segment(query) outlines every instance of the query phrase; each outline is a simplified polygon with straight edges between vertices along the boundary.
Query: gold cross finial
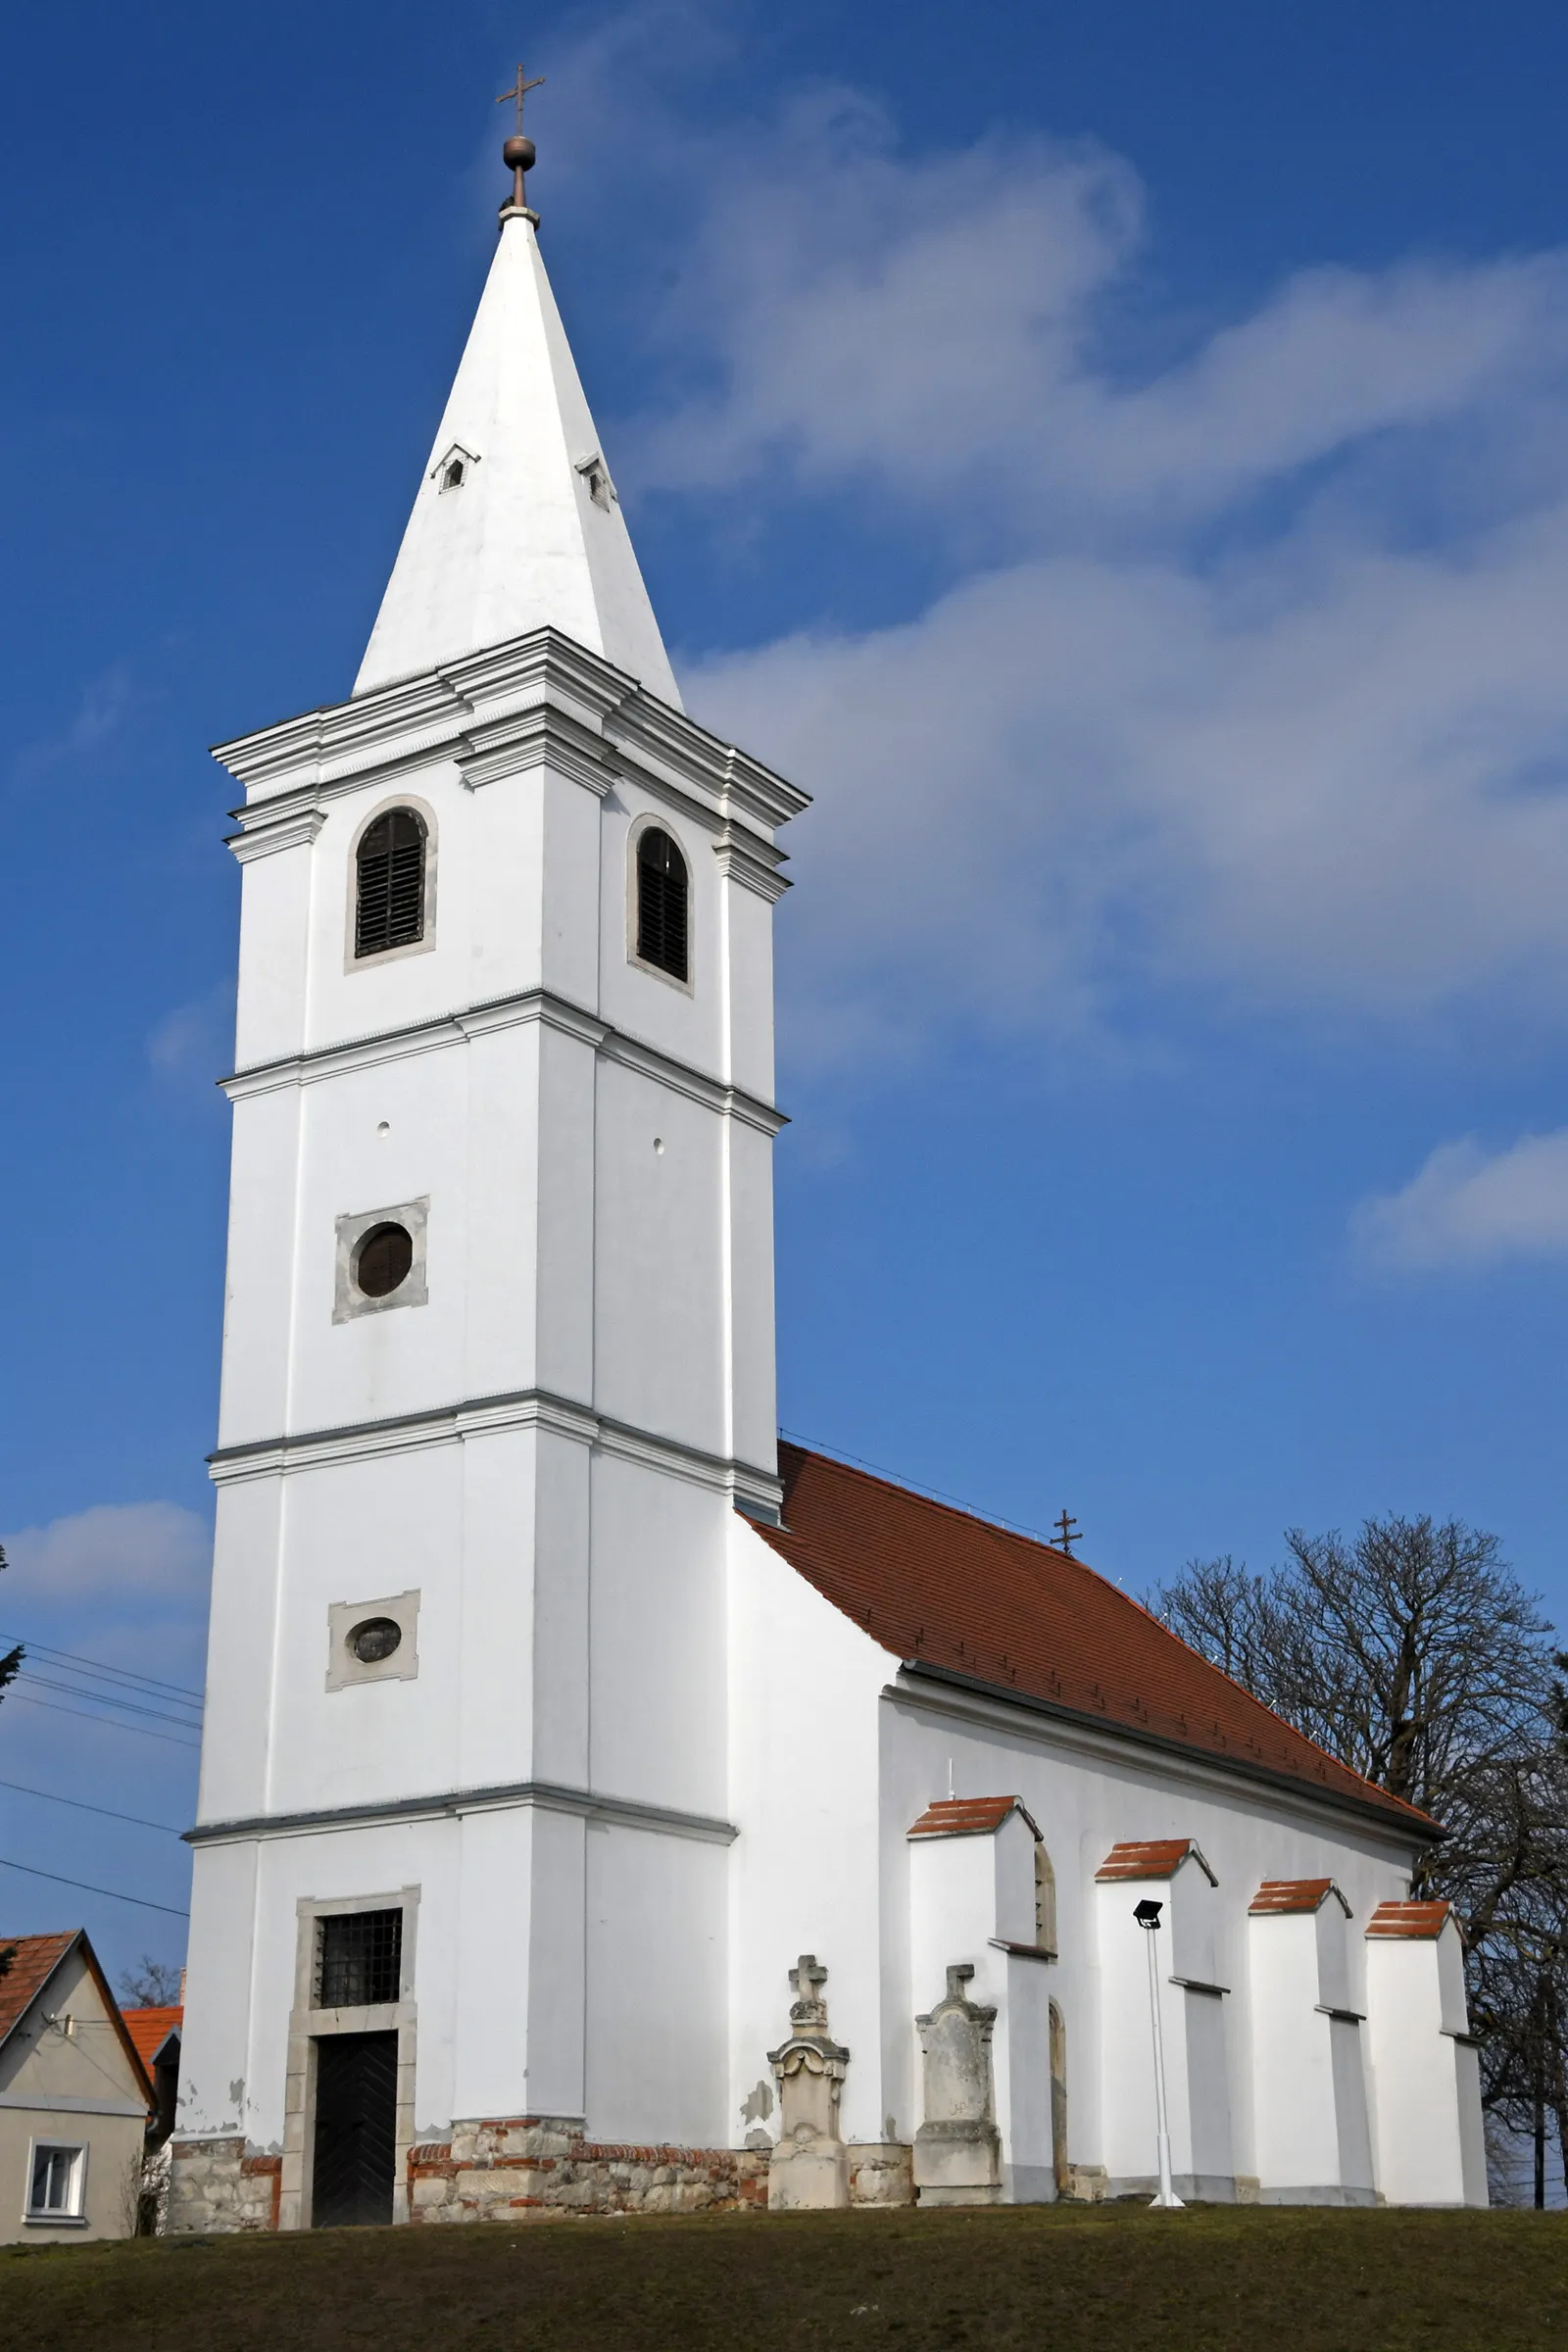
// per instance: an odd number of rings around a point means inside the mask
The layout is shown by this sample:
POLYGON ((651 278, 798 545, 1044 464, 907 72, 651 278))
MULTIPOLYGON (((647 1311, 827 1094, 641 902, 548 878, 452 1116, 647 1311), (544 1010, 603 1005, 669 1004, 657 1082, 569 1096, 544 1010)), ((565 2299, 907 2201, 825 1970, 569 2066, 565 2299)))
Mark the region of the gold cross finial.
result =
POLYGON ((519 61, 516 68, 516 76, 514 84, 511 89, 498 95, 496 103, 516 102, 516 130, 521 133, 523 118, 523 105, 526 94, 532 89, 544 85, 545 75, 527 80, 523 64, 519 61))

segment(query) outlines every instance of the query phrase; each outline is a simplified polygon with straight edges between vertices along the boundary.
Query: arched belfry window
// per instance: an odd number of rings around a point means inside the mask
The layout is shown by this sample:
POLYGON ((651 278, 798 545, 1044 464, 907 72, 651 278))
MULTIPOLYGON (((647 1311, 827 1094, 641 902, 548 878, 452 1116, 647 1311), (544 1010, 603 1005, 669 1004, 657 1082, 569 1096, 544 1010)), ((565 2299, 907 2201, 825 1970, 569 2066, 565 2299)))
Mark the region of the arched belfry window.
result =
POLYGON ((1056 1931, 1056 1892, 1054 1872, 1045 1845, 1036 1839, 1034 1868, 1035 1889, 1035 1944, 1040 1950, 1054 1954, 1057 1951, 1056 1931))
POLYGON ((377 817, 365 831, 357 852, 355 953, 357 959, 417 943, 424 937, 426 828, 421 818, 411 808, 394 808, 377 817))
POLYGON ((639 837, 636 850, 636 954, 638 960, 654 966, 685 984, 689 977, 688 922, 689 918, 689 876, 684 858, 671 836, 661 827, 649 827, 639 837))

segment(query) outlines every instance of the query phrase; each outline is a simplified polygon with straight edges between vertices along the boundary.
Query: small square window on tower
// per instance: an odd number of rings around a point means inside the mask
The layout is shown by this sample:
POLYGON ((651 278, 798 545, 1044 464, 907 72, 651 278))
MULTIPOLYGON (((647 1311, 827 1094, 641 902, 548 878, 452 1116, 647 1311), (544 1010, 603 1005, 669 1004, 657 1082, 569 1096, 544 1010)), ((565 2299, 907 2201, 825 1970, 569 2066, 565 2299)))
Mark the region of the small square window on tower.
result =
POLYGON ((324 1688, 330 1692, 368 1683, 416 1680, 418 1672, 417 1632, 420 1592, 415 1588, 398 1594, 354 1603, 334 1602, 328 1606, 328 1653, 324 1688))
POLYGON ((427 1197, 371 1211, 337 1217, 332 1322, 343 1323, 357 1317, 429 1302, 426 1276, 426 1236, 429 1202, 427 1197))

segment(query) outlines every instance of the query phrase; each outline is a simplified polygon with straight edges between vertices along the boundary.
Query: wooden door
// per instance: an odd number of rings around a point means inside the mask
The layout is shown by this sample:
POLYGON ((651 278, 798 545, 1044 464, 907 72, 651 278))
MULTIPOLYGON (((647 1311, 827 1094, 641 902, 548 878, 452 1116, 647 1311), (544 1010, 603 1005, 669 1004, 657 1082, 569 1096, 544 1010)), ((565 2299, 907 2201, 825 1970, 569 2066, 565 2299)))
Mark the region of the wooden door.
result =
POLYGON ((391 2223, 396 2148, 398 2034, 394 2032, 328 2035, 318 2039, 312 2218, 312 2227, 383 2225, 391 2223))

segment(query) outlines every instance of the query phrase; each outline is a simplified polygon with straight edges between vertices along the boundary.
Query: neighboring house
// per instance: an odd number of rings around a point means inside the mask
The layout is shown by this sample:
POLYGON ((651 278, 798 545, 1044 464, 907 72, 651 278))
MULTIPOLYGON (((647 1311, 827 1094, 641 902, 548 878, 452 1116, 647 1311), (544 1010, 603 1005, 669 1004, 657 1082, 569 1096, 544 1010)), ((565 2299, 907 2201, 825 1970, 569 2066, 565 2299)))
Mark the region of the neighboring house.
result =
POLYGON ((83 1931, 0 1939, 0 1949, 13 1948, 16 1956, 0 1982, 0 2241, 131 2236, 136 2230, 145 2137, 155 2099, 153 2084, 83 1931))
POLYGON ((122 2020, 155 2090, 155 2112, 147 2133, 150 2148, 161 2148, 173 2129, 177 2096, 183 2009, 179 2004, 122 2010, 122 2020))

